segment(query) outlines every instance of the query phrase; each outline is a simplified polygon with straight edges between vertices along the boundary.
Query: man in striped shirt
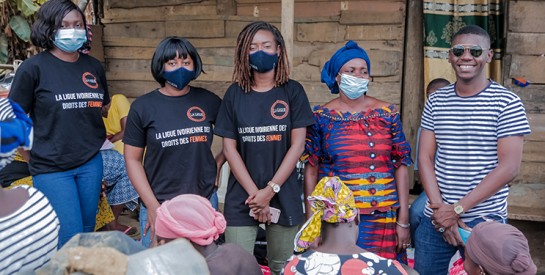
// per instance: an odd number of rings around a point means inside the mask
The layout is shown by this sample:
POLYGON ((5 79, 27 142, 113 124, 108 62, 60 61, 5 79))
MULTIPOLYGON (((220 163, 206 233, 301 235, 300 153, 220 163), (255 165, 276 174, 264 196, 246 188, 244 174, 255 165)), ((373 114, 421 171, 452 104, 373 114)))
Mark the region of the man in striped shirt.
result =
POLYGON ((422 274, 447 274, 449 260, 463 244, 458 229, 460 227, 468 229, 483 221, 491 219, 505 222, 507 218, 507 207, 508 183, 517 176, 522 158, 523 136, 531 132, 520 98, 486 76, 485 67, 492 60, 493 52, 490 48, 490 39, 488 33, 478 26, 471 25, 461 28, 452 38, 448 59, 456 73, 456 82, 439 90, 430 97, 426 104, 422 118, 422 130, 419 146, 419 169, 424 188, 429 198, 425 211, 425 216, 416 231, 415 269, 422 274))

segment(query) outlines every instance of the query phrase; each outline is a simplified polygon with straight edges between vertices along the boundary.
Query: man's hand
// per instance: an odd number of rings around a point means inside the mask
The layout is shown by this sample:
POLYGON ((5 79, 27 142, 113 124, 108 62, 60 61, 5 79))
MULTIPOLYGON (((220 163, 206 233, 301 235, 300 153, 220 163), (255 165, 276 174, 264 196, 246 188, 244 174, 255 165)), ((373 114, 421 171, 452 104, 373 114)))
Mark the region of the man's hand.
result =
POLYGON ((459 246, 463 245, 463 242, 460 235, 458 231, 458 224, 456 224, 450 227, 444 229, 446 230, 442 233, 442 235, 444 240, 453 246, 459 246))
POLYGON ((460 217, 454 210, 454 205, 450 204, 436 203, 438 204, 430 204, 430 207, 433 211, 433 215, 432 213, 431 219, 434 225, 438 231, 441 231, 441 227, 445 230, 450 227, 457 224, 460 217))

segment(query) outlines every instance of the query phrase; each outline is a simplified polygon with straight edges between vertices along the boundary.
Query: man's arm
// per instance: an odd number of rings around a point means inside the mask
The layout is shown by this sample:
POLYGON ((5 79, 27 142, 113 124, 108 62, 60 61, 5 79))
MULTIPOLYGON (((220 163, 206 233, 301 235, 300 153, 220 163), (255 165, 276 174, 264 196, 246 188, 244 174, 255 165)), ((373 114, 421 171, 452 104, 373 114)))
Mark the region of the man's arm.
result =
MULTIPOLYGON (((465 212, 483 201, 489 198, 495 194, 518 175, 522 158, 523 136, 510 136, 498 140, 498 166, 494 169, 486 176, 481 181, 476 187, 457 203, 462 206, 465 212)), ((431 207, 435 209, 432 219, 436 224, 436 228, 444 227, 447 231, 442 235, 451 245, 459 245, 461 242, 458 232, 449 227, 456 227, 459 223, 460 216, 454 212, 454 204, 432 204, 431 207)))
POLYGON ((497 193, 501 188, 513 180, 518 175, 522 159, 524 136, 509 136, 498 140, 498 166, 489 173, 477 186, 477 187, 458 202, 464 208, 464 212, 468 210, 497 193))
POLYGON ((435 167, 436 141, 434 132, 424 129, 422 130, 419 142, 419 148, 418 161, 419 171, 423 186, 427 195, 429 199, 431 204, 438 204, 442 203, 442 200, 437 181, 435 173, 435 167))

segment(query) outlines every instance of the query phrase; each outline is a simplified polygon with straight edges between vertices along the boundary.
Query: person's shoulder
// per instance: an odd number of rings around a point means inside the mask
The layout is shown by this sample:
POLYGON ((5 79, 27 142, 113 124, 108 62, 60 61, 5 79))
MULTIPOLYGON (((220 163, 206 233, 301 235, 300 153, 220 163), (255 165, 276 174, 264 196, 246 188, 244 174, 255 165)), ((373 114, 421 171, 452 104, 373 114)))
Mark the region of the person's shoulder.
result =
POLYGON ((387 112, 396 113, 397 111, 395 105, 389 102, 381 100, 378 99, 370 96, 366 96, 371 102, 372 109, 379 110, 383 110, 387 112))
POLYGON ((28 70, 31 67, 43 65, 49 64, 48 63, 47 59, 50 58, 51 54, 45 51, 40 53, 39 53, 24 60, 21 64, 18 69, 18 71, 28 70))
POLYGON ((206 98, 214 100, 220 100, 220 97, 213 92, 205 88, 192 86, 190 87, 199 95, 206 98))
POLYGON ((150 102, 152 102, 156 100, 158 91, 159 90, 155 89, 136 98, 133 102, 131 106, 131 108, 137 108, 142 105, 146 105, 150 102))
POLYGON ((303 85, 299 82, 295 80, 291 79, 287 79, 289 80, 284 84, 288 89, 290 91, 295 92, 304 91, 304 89, 303 85))
POLYGON ((507 88, 493 81, 491 81, 491 83, 486 89, 490 94, 496 97, 500 97, 509 100, 519 99, 519 96, 507 88))

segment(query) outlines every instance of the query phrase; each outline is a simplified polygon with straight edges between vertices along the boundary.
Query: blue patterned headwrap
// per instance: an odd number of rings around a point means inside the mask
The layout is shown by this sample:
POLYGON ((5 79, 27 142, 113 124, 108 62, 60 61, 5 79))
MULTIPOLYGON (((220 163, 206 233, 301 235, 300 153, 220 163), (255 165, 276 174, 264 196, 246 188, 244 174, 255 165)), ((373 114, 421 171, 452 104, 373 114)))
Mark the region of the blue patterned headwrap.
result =
POLYGON ((321 82, 325 83, 330 90, 332 94, 338 94, 339 90, 338 85, 336 81, 336 77, 342 66, 349 61, 356 58, 362 58, 367 64, 367 68, 370 75, 371 68, 370 60, 365 50, 358 46, 359 45, 355 42, 351 40, 346 43, 346 45, 335 52, 335 53, 328 62, 326 62, 322 70, 321 75, 321 82))

